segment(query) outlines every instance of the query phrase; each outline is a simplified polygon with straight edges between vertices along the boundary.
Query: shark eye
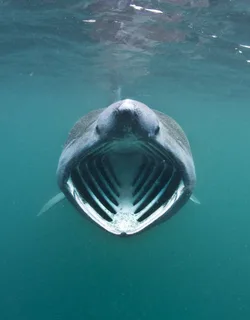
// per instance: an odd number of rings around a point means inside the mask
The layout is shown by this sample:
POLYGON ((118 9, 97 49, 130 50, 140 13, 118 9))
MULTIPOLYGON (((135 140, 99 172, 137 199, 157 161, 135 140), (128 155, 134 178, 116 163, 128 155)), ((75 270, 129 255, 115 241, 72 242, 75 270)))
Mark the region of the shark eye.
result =
POLYGON ((157 135, 159 133, 160 129, 159 125, 158 124, 155 130, 155 135, 157 135))
POLYGON ((100 130, 98 125, 96 125, 96 130, 97 134, 100 134, 100 130))

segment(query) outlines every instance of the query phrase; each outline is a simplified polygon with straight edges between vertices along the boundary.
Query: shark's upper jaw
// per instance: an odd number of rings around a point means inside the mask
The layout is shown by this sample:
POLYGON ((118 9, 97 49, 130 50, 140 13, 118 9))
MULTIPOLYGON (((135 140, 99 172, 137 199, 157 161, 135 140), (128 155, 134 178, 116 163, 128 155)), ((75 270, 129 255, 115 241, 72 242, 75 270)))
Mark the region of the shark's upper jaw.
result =
POLYGON ((170 208, 178 201, 184 190, 184 186, 182 176, 167 154, 154 144, 149 142, 124 140, 126 141, 116 141, 105 144, 93 151, 83 158, 71 172, 66 184, 66 187, 72 198, 82 212, 86 214, 94 221, 103 228, 109 232, 118 235, 132 235, 137 233, 148 227, 159 218, 168 214, 170 208))

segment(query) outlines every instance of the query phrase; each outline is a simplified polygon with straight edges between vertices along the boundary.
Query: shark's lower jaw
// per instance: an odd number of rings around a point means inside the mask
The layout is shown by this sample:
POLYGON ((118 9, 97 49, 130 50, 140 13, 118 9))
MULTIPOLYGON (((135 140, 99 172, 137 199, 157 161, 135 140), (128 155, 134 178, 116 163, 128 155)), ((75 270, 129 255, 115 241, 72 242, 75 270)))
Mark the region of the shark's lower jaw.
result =
POLYGON ((107 231, 116 235, 132 235, 137 233, 148 227, 160 218, 169 214, 170 209, 174 206, 181 196, 184 190, 184 186, 181 174, 164 152, 154 144, 141 142, 117 141, 102 146, 89 154, 72 170, 66 185, 67 190, 71 195, 73 200, 82 213, 86 214, 95 222, 107 231))

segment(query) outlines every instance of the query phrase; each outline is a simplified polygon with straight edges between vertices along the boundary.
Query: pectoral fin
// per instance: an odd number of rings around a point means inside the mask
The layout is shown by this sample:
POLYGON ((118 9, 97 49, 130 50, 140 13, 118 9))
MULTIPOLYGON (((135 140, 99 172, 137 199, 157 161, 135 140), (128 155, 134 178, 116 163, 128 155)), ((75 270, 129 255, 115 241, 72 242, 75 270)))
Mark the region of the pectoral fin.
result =
POLYGON ((51 199, 45 204, 37 215, 38 216, 42 215, 44 213, 60 202, 65 199, 65 195, 61 192, 60 192, 51 199))
POLYGON ((202 203, 198 200, 199 199, 194 196, 196 195, 192 195, 190 198, 190 200, 196 204, 200 204, 199 205, 202 203))

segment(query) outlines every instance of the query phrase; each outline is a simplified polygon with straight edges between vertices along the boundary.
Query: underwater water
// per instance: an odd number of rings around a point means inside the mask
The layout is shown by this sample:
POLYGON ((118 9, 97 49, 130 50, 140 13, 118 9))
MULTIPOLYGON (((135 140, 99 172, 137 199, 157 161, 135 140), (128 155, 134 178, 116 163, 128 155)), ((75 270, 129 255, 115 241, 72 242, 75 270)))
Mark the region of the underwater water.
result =
POLYGON ((1 166, 0 265, 0 319, 7 320, 125 319, 146 320, 158 319, 185 320, 207 319, 250 320, 250 202, 249 191, 250 125, 249 91, 250 75, 250 11, 248 1, 167 0, 163 1, 70 1, 20 1, 2 0, 0 4, 0 55, 1 107, 0 115, 2 146, 0 161, 1 166), (120 238, 106 232, 78 214, 68 202, 61 203, 40 217, 36 216, 43 205, 58 192, 55 173, 62 147, 73 124, 89 111, 108 106, 114 98, 112 90, 122 87, 121 96, 136 99, 171 116, 182 126, 190 141, 197 172, 195 195, 200 200, 201 206, 190 202, 168 221, 134 237, 120 238), (145 8, 153 8, 162 12, 145 11, 145 8))

